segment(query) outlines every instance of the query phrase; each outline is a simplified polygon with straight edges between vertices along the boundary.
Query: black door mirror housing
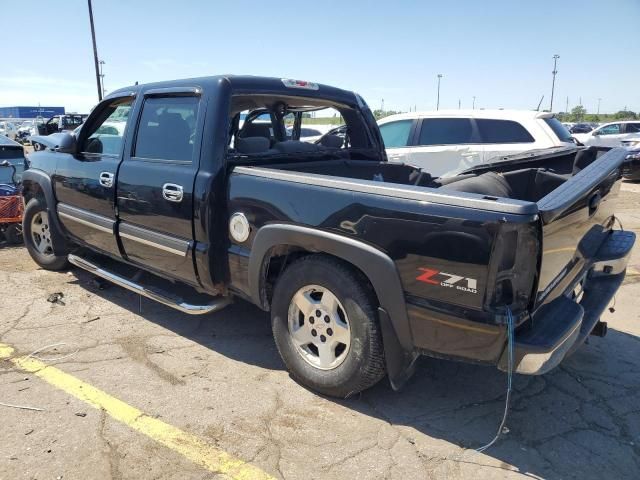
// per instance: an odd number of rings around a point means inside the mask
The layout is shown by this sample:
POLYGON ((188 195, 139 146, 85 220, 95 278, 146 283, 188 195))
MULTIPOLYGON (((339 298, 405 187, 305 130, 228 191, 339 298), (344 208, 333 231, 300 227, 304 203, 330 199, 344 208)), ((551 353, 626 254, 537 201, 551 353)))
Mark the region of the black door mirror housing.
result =
POLYGON ((53 150, 60 153, 68 153, 72 154, 76 152, 76 148, 77 144, 75 135, 70 133, 64 132, 56 135, 56 144, 53 150))

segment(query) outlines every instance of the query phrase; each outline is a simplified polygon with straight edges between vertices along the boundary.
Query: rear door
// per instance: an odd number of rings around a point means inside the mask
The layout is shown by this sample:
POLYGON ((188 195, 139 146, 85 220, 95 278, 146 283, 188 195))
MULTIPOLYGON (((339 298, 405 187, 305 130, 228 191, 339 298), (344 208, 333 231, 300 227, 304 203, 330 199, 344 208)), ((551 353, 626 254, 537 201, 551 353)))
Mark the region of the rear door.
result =
POLYGON ((56 158, 56 172, 53 178, 56 197, 58 201, 57 209, 61 221, 67 230, 78 239, 111 255, 120 256, 114 229, 116 219, 115 208, 115 176, 122 156, 129 115, 135 97, 128 96, 106 100, 97 106, 87 124, 82 130, 78 139, 78 150, 76 154, 55 153, 51 156, 56 158))
POLYGON ((119 236, 127 259, 166 276, 194 284, 198 284, 193 259, 194 244, 193 237, 193 195, 194 181, 199 165, 201 133, 204 113, 198 88, 152 89, 146 92, 138 116, 137 127, 131 147, 126 152, 117 177, 117 202, 119 217, 119 236))
POLYGON ((632 122, 624 124, 624 134, 622 140, 627 140, 636 139, 640 138, 640 122, 632 122))
POLYGON ((409 154, 408 163, 422 168, 433 176, 441 176, 448 173, 461 171, 482 163, 482 149, 476 129, 471 118, 428 118, 422 118, 417 127, 417 132, 409 154))
POLYGON ((517 121, 500 119, 487 119, 477 118, 475 121, 482 144, 482 158, 484 163, 490 163, 498 160, 502 157, 513 154, 526 151, 535 148, 535 139, 527 129, 517 121))

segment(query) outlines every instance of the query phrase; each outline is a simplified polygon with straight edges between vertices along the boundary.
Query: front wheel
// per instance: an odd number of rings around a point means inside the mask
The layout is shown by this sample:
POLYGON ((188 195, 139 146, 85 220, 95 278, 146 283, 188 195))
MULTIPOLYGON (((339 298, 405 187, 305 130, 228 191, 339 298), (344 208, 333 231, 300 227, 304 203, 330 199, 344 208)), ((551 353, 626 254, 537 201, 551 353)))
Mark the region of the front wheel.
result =
POLYGON ((272 305, 272 326, 276 345, 285 364, 293 376, 304 385, 326 395, 341 397, 347 397, 372 386, 385 375, 382 339, 378 322, 375 297, 364 278, 347 265, 336 259, 321 255, 313 255, 299 260, 288 267, 278 280, 274 293, 272 305))
POLYGON ((48 270, 61 270, 68 267, 67 255, 57 255, 54 251, 54 242, 62 240, 53 234, 49 220, 49 214, 43 201, 37 198, 33 198, 27 204, 23 216, 23 240, 28 251, 33 260, 41 267, 48 270))

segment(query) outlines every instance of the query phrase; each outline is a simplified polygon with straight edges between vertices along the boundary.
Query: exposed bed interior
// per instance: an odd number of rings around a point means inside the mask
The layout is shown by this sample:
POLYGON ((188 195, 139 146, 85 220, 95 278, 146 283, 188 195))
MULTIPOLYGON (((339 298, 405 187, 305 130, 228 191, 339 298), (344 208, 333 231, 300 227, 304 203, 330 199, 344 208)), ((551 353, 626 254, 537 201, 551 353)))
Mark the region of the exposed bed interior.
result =
POLYGON ((473 172, 446 178, 434 178, 423 170, 407 165, 382 161, 370 135, 365 119, 357 108, 346 105, 338 105, 322 100, 297 97, 283 97, 252 95, 233 96, 231 112, 231 123, 229 135, 228 160, 233 164, 263 167, 298 172, 406 185, 420 186, 479 194, 487 197, 508 198, 536 202, 558 187, 597 158, 599 151, 593 148, 552 153, 546 153, 490 166, 476 168, 473 172), (324 109, 333 107, 341 115, 344 125, 312 141, 305 141, 299 137, 299 118, 306 113, 324 109), (288 132, 285 120, 293 117, 293 129, 288 132), (244 124, 240 125, 240 112, 247 112, 244 124))

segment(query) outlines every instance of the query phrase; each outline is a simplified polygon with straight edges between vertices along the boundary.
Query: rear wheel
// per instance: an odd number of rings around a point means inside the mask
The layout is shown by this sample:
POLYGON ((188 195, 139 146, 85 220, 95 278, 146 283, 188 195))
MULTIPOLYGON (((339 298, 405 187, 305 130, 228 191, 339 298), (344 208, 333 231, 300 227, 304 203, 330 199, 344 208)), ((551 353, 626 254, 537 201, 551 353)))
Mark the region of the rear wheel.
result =
MULTIPOLYGON (((33 260, 41 267, 48 270, 61 270, 68 267, 67 254, 57 255, 54 251, 54 241, 61 241, 51 230, 48 213, 44 202, 37 198, 29 200, 26 206, 23 217, 23 239, 29 253, 33 260)), ((57 251, 61 246, 55 245, 57 251)))
POLYGON ((308 387, 327 395, 345 397, 371 387, 385 375, 382 341, 378 323, 375 298, 364 279, 348 266, 336 259, 320 255, 314 255, 297 261, 288 267, 278 280, 274 293, 272 305, 272 324, 275 341, 282 358, 293 377, 308 387))

